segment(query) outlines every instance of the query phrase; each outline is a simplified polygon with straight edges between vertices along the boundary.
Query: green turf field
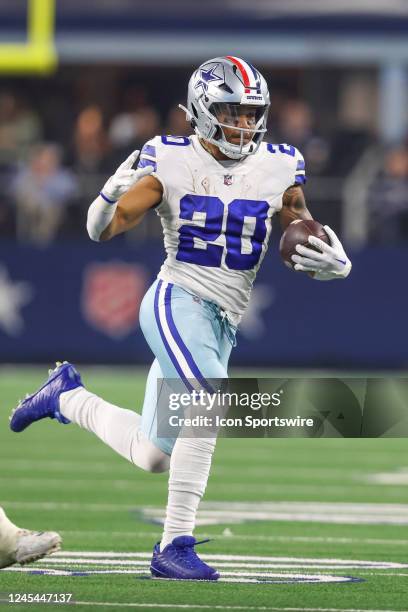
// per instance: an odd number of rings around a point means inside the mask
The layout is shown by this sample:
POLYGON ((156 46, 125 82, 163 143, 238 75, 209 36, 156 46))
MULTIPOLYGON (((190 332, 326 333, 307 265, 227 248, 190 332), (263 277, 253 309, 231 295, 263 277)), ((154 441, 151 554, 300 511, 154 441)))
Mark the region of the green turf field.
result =
MULTIPOLYGON (((201 546, 201 551, 220 571, 224 580, 218 583, 151 581, 148 570, 151 548, 160 535, 159 521, 166 501, 166 475, 146 474, 126 462, 89 433, 50 421, 38 423, 19 435, 8 431, 8 414, 17 399, 40 384, 45 372, 37 369, 0 369, 1 408, 0 417, 0 502, 17 525, 38 529, 59 530, 64 539, 63 552, 20 571, 19 567, 0 571, 0 593, 3 600, 7 593, 73 593, 75 609, 264 610, 408 610, 408 439, 237 439, 221 439, 217 446, 212 473, 200 516, 197 538, 211 537, 211 543, 201 546)), ((83 377, 88 387, 123 407, 140 409, 145 379, 142 372, 84 369, 83 377)), ((58 606, 42 604, 35 609, 62 609, 58 606)), ((11 609, 24 610, 35 605, 11 605, 11 609)))

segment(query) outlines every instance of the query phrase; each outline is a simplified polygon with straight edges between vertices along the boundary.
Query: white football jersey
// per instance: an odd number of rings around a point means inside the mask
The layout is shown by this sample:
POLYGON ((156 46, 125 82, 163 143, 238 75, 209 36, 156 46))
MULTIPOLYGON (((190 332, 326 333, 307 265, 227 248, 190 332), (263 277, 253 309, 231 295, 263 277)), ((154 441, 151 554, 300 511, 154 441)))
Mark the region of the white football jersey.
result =
POLYGON ((253 282, 268 247, 272 216, 281 210, 283 193, 289 186, 305 183, 305 167, 303 157, 293 146, 262 143, 257 152, 240 161, 217 162, 203 147, 195 135, 190 137, 156 136, 143 147, 138 167, 153 165, 155 169, 153 174, 163 185, 163 199, 156 209, 161 220, 167 257, 158 275, 161 279, 178 285, 205 299, 216 303, 226 312, 231 322, 236 325, 247 307, 253 282))

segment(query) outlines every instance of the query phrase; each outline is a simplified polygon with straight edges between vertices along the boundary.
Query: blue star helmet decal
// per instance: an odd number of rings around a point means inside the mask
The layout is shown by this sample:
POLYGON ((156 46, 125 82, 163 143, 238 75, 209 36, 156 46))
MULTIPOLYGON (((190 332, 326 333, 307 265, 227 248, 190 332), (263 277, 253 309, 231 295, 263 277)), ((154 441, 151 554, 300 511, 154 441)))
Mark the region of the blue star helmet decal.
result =
POLYGON ((195 85, 194 88, 202 87, 204 93, 208 90, 208 83, 213 81, 224 80, 218 76, 214 73, 217 68, 220 64, 216 64, 207 70, 203 69, 200 70, 200 78, 195 85))

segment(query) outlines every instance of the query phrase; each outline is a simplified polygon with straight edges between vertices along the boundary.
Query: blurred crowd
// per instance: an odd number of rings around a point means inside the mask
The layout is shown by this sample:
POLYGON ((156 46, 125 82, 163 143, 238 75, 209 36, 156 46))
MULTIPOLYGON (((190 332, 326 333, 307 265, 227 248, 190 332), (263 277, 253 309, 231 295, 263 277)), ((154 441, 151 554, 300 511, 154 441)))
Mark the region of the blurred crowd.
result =
MULTIPOLYGON (((58 134, 53 134, 53 139, 47 137, 41 112, 31 107, 28 99, 9 90, 0 91, 0 236, 5 237, 15 237, 21 242, 45 245, 59 237, 70 237, 85 238, 85 219, 88 206, 108 177, 131 151, 141 148, 146 141, 157 134, 163 133, 183 135, 191 133, 184 114, 177 107, 171 108, 164 120, 156 109, 148 103, 144 89, 132 87, 125 94, 123 107, 110 117, 106 116, 101 106, 96 103, 85 104, 72 119, 71 130, 66 127, 61 133, 69 133, 71 137, 58 140, 58 134)), ((69 121, 69 117, 61 117, 61 121, 69 121)))
POLYGON ((389 245, 408 243, 408 146, 401 144, 390 148, 384 152, 382 166, 370 186, 368 195, 369 223, 369 239, 370 243, 389 245))
MULTIPOLYGON (((148 88, 133 84, 122 91, 119 101, 107 111, 96 98, 79 105, 68 103, 52 109, 44 96, 42 105, 32 105, 29 96, 9 87, 0 90, 0 236, 26 243, 45 245, 57 239, 86 239, 85 220, 88 206, 108 177, 131 151, 142 147, 145 142, 156 134, 188 135, 192 132, 183 112, 174 104, 166 111, 151 103, 148 88)), ((374 146, 379 164, 374 176, 370 176, 367 184, 368 238, 371 243, 394 244, 408 241, 408 149, 403 142, 385 149, 378 143, 372 121, 372 113, 357 90, 352 88, 328 130, 314 108, 300 97, 277 90, 272 94, 268 141, 291 143, 300 149, 306 159, 308 176, 321 190, 312 189, 311 196, 327 208, 327 201, 333 208, 332 213, 341 217, 341 184, 353 171, 366 151, 374 146)), ((146 222, 142 231, 133 235, 135 239, 160 231, 154 218, 146 222)))

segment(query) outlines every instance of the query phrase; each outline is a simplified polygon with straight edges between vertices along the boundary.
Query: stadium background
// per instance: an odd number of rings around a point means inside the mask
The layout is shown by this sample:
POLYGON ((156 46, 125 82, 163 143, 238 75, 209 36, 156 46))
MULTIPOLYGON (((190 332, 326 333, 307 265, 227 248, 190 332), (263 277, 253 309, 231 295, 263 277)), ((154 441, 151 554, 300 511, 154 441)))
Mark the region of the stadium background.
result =
POLYGON ((339 439, 219 440, 202 514, 197 537, 212 537, 208 553, 229 555, 231 584, 203 585, 158 584, 135 577, 148 574, 148 554, 161 529, 155 522, 166 504, 166 475, 143 474, 84 431, 46 421, 17 436, 8 430, 7 417, 16 400, 42 383, 46 366, 60 358, 78 363, 88 388, 122 407, 141 410, 146 368, 152 358, 138 328, 137 315, 141 297, 160 266, 163 255, 159 225, 153 212, 138 229, 103 245, 90 243, 85 230, 86 210, 103 183, 126 155, 156 133, 185 134, 188 127, 175 105, 183 103, 190 71, 204 59, 227 53, 245 57, 259 67, 269 82, 272 98, 268 140, 295 144, 305 155, 309 179, 305 190, 312 215, 337 230, 355 264, 346 282, 318 283, 286 269, 277 255, 278 226, 254 290, 251 308, 242 326, 232 360, 233 372, 244 375, 309 374, 404 372, 408 359, 406 336, 407 293, 405 279, 408 233, 407 73, 408 53, 408 9, 405 0, 330 1, 308 0, 208 0, 204 3, 156 0, 57 0, 55 37, 51 28, 53 0, 0 0, 0 444, 0 502, 18 525, 61 531, 67 555, 35 565, 36 572, 66 571, 66 577, 0 571, 0 591, 72 592, 85 606, 171 606, 267 609, 407 610, 407 589, 407 444, 395 427, 384 440, 339 439), (245 584, 244 567, 245 555, 258 555, 269 578, 284 584, 245 584), (349 585, 300 584, 308 573, 361 577, 366 582, 349 585), (118 556, 102 562, 91 551, 111 551, 118 556), (145 556, 125 573, 129 558, 123 553, 145 556), (26 8, 41 10, 27 22, 26 8), (102 569, 113 577, 87 575, 102 569))
MULTIPOLYGON (((232 363, 242 365, 403 369, 408 356, 403 330, 408 302, 402 276, 407 255, 408 223, 407 85, 406 80, 407 45, 404 37, 408 21, 403 2, 361 3, 358 14, 349 2, 338 13, 336 1, 325 8, 321 2, 252 2, 207 2, 205 8, 174 1, 170 12, 166 2, 80 2, 57 2, 55 44, 59 67, 45 61, 42 75, 38 66, 9 68, 11 54, 0 56, 3 72, 0 83, 0 360, 6 362, 48 362, 58 354, 81 363, 148 363, 151 356, 138 328, 137 315, 141 297, 158 270, 163 256, 160 225, 154 211, 140 227, 106 245, 93 245, 87 237, 85 223, 87 208, 104 182, 126 155, 157 133, 187 134, 189 128, 176 104, 185 102, 187 82, 193 68, 208 56, 230 53, 247 57, 267 76, 272 98, 268 140, 293 144, 303 152, 307 163, 307 200, 314 217, 339 232, 354 261, 353 273, 347 283, 318 283, 285 270, 275 250, 280 231, 276 224, 272 244, 255 288, 253 302, 239 335, 239 349, 233 353, 232 363)), ((1 1, 0 8, 0 42, 19 44, 27 32, 26 2, 1 1)))

